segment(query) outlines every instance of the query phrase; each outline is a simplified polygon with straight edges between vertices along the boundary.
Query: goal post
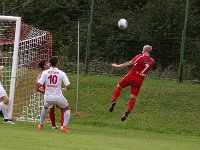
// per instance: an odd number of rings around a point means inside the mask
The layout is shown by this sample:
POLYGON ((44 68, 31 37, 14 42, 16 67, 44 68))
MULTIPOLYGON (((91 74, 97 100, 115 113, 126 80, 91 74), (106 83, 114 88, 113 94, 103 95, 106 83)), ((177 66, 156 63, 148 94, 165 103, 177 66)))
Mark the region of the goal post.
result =
POLYGON ((4 21, 9 20, 14 21, 16 22, 15 31, 14 44, 13 59, 12 66, 11 79, 10 86, 9 101, 8 114, 9 118, 12 118, 13 109, 14 97, 15 84, 16 78, 17 63, 18 55, 19 42, 20 36, 21 21, 21 17, 5 16, 0 16, 0 19, 1 21, 6 20, 4 21))
POLYGON ((50 32, 41 30, 31 26, 21 21, 21 17, 4 16, 0 16, 0 49, 3 53, 3 58, 1 61, 0 65, 3 65, 5 69, 3 73, 4 75, 3 79, 1 82, 7 93, 9 97, 9 102, 8 106, 9 114, 9 118, 14 118, 22 121, 37 120, 39 117, 42 105, 43 96, 39 93, 35 91, 35 84, 37 76, 39 73, 38 64, 42 59, 48 60, 52 55, 52 36, 50 32))

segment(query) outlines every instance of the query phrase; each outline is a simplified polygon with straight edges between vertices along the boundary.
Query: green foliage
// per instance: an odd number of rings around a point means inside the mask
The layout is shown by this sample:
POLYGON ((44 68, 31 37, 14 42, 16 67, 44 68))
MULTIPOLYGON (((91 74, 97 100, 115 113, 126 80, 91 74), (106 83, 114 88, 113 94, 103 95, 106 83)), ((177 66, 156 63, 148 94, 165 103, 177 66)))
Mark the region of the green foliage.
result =
MULTIPOLYGON (((166 0, 164 1, 156 0, 99 0, 94 3, 94 13, 92 26, 90 60, 94 60, 110 62, 121 62, 129 60, 135 55, 139 53, 144 44, 151 44, 154 50, 152 54, 156 61, 156 68, 160 68, 164 70, 169 67, 178 70, 181 43, 181 39, 185 14, 185 0, 166 0), (129 26, 127 30, 120 30, 117 26, 117 21, 121 18, 125 18, 128 20, 129 26)), ((18 15, 23 17, 24 21, 37 27, 42 29, 51 31, 53 34, 53 55, 58 55, 63 57, 63 61, 73 62, 76 57, 77 43, 77 20, 80 19, 80 46, 81 62, 84 62, 85 58, 87 31, 88 21, 89 23, 90 7, 91 1, 81 0, 36 0, 29 4, 13 10, 10 9, 26 2, 26 0, 12 0, 10 1, 6 1, 5 10, 11 10, 6 12, 6 15, 18 15)), ((185 78, 194 79, 200 79, 200 74, 198 73, 199 67, 199 52, 200 38, 199 29, 200 25, 199 10, 199 0, 190 0, 186 42, 185 57, 185 78), (190 77, 187 77, 188 71, 190 72, 190 77), (191 58, 195 58, 192 61, 191 58)), ((3 1, 0 5, 0 10, 3 6, 3 1)))

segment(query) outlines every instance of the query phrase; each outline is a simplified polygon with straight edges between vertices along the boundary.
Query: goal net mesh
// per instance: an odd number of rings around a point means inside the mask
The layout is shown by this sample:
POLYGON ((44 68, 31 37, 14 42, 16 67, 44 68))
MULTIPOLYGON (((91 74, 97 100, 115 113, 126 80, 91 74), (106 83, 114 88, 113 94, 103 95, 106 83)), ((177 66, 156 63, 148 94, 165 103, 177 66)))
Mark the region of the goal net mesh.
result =
MULTIPOLYGON (((52 36, 50 32, 40 30, 27 24, 23 22, 21 24, 20 39, 18 53, 17 66, 15 88, 14 97, 13 114, 13 118, 19 121, 38 121, 40 114, 42 106, 43 95, 35 91, 36 79, 39 73, 38 64, 43 59, 47 60, 51 57, 52 53, 52 36)), ((11 79, 14 47, 15 34, 16 22, 8 20, 0 20, 0 51, 3 52, 3 58, 0 60, 2 65, 4 66, 3 78, 1 82, 8 95, 9 95, 10 91, 10 83, 11 79)))

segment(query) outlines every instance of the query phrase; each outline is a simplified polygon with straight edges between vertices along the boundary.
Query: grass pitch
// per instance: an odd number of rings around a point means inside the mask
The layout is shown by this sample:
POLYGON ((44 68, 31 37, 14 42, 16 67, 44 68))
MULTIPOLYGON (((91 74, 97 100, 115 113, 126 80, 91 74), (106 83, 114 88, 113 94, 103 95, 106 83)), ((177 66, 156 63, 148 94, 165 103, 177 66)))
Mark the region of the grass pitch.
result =
MULTIPOLYGON (((111 101, 112 94, 115 87, 121 78, 122 77, 118 77, 99 75, 80 75, 79 97, 78 113, 75 118, 76 90, 76 74, 68 74, 72 87, 65 96, 70 103, 71 111, 71 118, 69 124, 70 133, 63 133, 59 130, 52 130, 49 123, 45 125, 44 130, 37 130, 37 123, 18 122, 14 125, 0 123, 0 150, 27 150, 56 150, 54 149, 63 150, 67 149, 74 150, 158 150, 199 150, 200 144, 200 103, 199 99, 200 95, 200 85, 185 83, 179 84, 173 81, 161 80, 149 78, 145 79, 139 95, 134 109, 131 113, 129 117, 125 122, 121 122, 120 119, 126 109, 130 95, 130 89, 128 88, 122 91, 114 111, 111 114, 108 110, 107 104, 111 101)), ((56 119, 58 125, 60 121, 60 110, 56 110, 56 119)))
MULTIPOLYGON (((161 80, 153 78, 146 78, 143 83, 142 87, 138 96, 135 108, 131 112, 128 119, 123 123, 120 120, 120 118, 124 113, 127 109, 127 107, 130 97, 130 88, 123 89, 118 100, 114 111, 111 114, 108 110, 108 105, 111 101, 112 94, 121 77, 110 76, 100 75, 88 75, 80 74, 79 96, 78 119, 72 121, 75 123, 97 126, 116 128, 131 129, 143 130, 148 131, 164 133, 173 133, 191 135, 196 135, 200 136, 200 93, 200 85, 196 84, 184 83, 180 84, 174 81, 166 80, 161 80)), ((69 74, 69 78, 72 84, 72 88, 71 88, 66 96, 70 103, 71 108, 73 113, 75 109, 76 99, 76 78, 73 74, 69 74)))
POLYGON ((147 132, 143 131, 126 129, 116 129, 105 127, 97 127, 93 126, 72 124, 69 126, 70 132, 68 133, 62 133, 58 128, 57 130, 51 129, 50 124, 45 124, 45 128, 41 130, 37 130, 37 124, 35 123, 15 122, 17 123, 15 125, 1 124, 0 129, 0 149, 5 150, 43 150, 63 150, 67 149, 74 150, 132 150, 181 150, 199 150, 200 144, 200 137, 194 136, 172 135, 160 133, 147 132))

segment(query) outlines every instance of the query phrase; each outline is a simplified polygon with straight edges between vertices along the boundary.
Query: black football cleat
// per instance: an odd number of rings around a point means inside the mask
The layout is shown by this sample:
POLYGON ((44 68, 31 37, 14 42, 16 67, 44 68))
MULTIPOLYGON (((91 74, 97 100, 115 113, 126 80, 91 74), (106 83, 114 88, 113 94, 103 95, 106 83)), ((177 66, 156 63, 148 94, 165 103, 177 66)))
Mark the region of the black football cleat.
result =
POLYGON ((121 121, 125 121, 127 119, 130 112, 126 111, 128 112, 124 112, 126 113, 121 117, 121 121))
POLYGON ((111 113, 114 109, 115 104, 116 106, 116 101, 112 101, 110 105, 109 110, 111 113))
POLYGON ((0 111, 0 116, 4 118, 2 111, 0 111))
POLYGON ((11 120, 13 119, 4 119, 3 123, 8 124, 16 124, 11 120))

